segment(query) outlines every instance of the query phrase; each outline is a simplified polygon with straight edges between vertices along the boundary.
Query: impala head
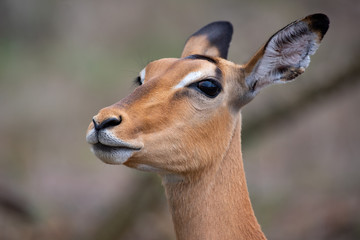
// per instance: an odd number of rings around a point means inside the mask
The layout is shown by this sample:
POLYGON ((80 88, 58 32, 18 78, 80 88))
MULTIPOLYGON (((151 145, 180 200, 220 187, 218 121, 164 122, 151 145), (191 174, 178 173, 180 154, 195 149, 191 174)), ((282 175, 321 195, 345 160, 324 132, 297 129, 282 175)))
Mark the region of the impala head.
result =
POLYGON ((102 109, 93 117, 87 132, 87 142, 91 144, 94 154, 104 162, 112 164, 124 164, 130 167, 166 174, 173 174, 184 176, 189 173, 198 172, 222 158, 226 152, 234 131, 234 126, 238 121, 241 107, 250 102, 263 87, 276 83, 283 83, 293 79, 303 72, 310 62, 310 55, 314 54, 328 28, 329 20, 324 14, 315 14, 294 22, 275 33, 247 64, 239 65, 226 60, 233 29, 229 22, 214 22, 202 28, 187 40, 181 58, 166 58, 149 63, 140 73, 137 79, 139 86, 129 96, 110 106, 102 109))

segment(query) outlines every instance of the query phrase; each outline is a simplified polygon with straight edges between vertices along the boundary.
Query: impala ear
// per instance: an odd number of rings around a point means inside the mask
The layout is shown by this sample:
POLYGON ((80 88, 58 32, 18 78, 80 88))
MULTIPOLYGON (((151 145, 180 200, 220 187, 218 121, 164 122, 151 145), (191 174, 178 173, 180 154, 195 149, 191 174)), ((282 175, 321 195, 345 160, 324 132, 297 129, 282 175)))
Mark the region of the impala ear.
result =
POLYGON ((187 56, 196 54, 216 57, 220 57, 226 59, 227 57, 230 42, 232 37, 233 29, 231 22, 220 21, 218 22, 214 22, 207 25, 189 37, 189 38, 186 42, 184 49, 181 56, 182 58, 187 56))
POLYGON ((314 54, 318 48, 323 37, 327 31, 329 26, 329 20, 327 16, 323 14, 315 14, 307 16, 303 19, 294 22, 288 25, 273 35, 268 41, 245 66, 245 79, 248 86, 255 92, 265 86, 275 83, 282 83, 293 79, 305 71, 310 62, 310 55, 314 54))

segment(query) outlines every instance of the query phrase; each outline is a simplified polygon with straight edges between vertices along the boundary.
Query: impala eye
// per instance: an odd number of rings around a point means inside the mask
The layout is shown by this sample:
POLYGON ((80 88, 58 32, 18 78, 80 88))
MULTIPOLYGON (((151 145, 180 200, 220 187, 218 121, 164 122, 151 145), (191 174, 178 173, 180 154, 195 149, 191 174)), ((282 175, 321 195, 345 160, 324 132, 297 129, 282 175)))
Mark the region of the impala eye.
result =
POLYGON ((207 97, 214 98, 221 92, 222 88, 220 84, 217 81, 209 79, 208 79, 195 83, 195 86, 197 90, 205 94, 207 97))

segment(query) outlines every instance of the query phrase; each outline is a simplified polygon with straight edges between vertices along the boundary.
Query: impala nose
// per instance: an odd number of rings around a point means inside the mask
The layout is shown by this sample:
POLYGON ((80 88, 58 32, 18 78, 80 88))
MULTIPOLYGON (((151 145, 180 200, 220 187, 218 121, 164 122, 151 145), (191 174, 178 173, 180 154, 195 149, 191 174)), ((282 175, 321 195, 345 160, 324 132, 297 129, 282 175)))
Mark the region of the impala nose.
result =
POLYGON ((93 120, 95 130, 99 131, 99 130, 119 125, 122 121, 122 119, 120 115, 119 118, 113 117, 108 118, 103 120, 104 121, 98 122, 93 118, 92 122, 93 120))

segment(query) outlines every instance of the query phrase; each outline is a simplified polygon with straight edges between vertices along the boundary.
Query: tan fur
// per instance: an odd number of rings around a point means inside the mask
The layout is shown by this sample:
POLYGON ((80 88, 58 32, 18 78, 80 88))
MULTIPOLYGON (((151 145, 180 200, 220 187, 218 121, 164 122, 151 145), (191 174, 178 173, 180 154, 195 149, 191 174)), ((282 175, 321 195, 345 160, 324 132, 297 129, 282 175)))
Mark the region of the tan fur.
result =
MULTIPOLYGON (((246 79, 254 71, 254 67, 260 64, 266 50, 264 45, 246 65, 238 65, 217 56, 221 53, 216 47, 211 45, 205 35, 196 35, 188 40, 180 59, 173 58, 163 59, 152 62, 146 66, 144 83, 131 94, 117 103, 103 109, 92 119, 98 124, 112 118, 121 119, 121 123, 110 125, 104 129, 94 131, 94 123, 89 124, 87 140, 95 147, 104 144, 105 152, 120 151, 119 155, 102 153, 97 155, 108 163, 122 163, 129 167, 156 172, 162 176, 178 240, 197 240, 265 239, 252 208, 247 188, 241 150, 241 121, 240 108, 255 97, 256 82, 263 79, 250 78, 246 79), (200 79, 196 79, 195 83, 210 78, 215 79, 222 85, 222 90, 218 96, 210 98, 189 86, 175 87, 190 73, 195 72, 207 73, 200 79), (190 54, 207 54, 211 59, 187 58, 190 54)), ((289 68, 289 73, 282 71, 289 78, 294 78, 303 71, 289 68)))
POLYGON ((209 56, 219 56, 219 50, 214 46, 212 46, 208 40, 206 35, 198 35, 198 36, 190 38, 185 46, 181 57, 184 57, 195 54, 199 54, 209 56))
POLYGON ((120 126, 112 129, 116 136, 125 141, 136 140, 144 143, 144 149, 134 154, 124 165, 135 168, 140 164, 150 165, 162 171, 158 172, 164 177, 164 184, 173 216, 176 233, 179 239, 265 239, 255 218, 248 195, 241 154, 240 137, 240 115, 237 107, 238 97, 244 94, 247 90, 244 83, 240 88, 238 80, 242 73, 240 66, 222 59, 217 59, 218 65, 223 73, 224 94, 215 99, 200 99, 205 102, 191 102, 188 98, 186 91, 176 91, 171 88, 189 72, 205 68, 215 68, 215 65, 203 60, 165 59, 150 64, 146 69, 145 84, 122 101, 100 111, 96 118, 100 121, 113 115, 122 115, 123 121, 120 126), (180 177, 183 181, 173 183, 167 180, 175 176, 180 177), (172 68, 180 68, 184 70, 179 72, 168 71, 172 68))
POLYGON ((165 187, 171 210, 175 227, 176 234, 178 239, 239 239, 265 239, 265 238, 254 215, 248 194, 240 147, 240 127, 240 114, 234 124, 233 135, 231 138, 226 154, 217 162, 203 172, 198 178, 191 181, 187 181, 165 184, 165 187))

